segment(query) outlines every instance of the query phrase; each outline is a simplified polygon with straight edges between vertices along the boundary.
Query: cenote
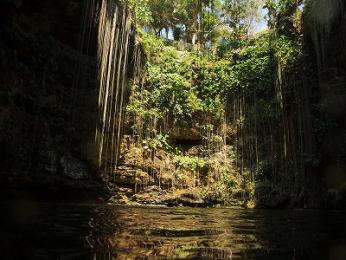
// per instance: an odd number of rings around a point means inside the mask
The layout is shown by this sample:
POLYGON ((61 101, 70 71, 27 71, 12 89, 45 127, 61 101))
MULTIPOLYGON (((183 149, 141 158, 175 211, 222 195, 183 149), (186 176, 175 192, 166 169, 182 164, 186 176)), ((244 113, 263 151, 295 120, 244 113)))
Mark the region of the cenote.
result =
POLYGON ((1 250, 3 259, 186 259, 332 259, 346 259, 345 212, 335 211, 303 210, 261 210, 193 208, 140 207, 105 205, 98 205, 87 203, 40 203, 32 201, 18 200, 11 203, 2 203, 1 226, 2 237, 1 250))
POLYGON ((288 259, 292 260, 311 259, 346 260, 346 5, 344 0, 0 0, 0 259, 288 259))

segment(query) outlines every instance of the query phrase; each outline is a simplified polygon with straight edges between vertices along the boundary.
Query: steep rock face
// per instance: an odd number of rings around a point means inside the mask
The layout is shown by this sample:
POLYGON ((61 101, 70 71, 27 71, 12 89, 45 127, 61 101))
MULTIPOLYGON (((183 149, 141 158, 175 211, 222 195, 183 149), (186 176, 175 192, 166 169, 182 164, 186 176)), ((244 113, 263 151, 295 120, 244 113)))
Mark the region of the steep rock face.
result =
MULTIPOLYGON (((346 130, 346 68, 345 64, 346 58, 346 22, 345 9, 341 8, 337 8, 327 17, 328 12, 323 13, 324 15, 320 15, 321 6, 317 4, 316 7, 315 17, 309 13, 305 20, 305 55, 312 66, 314 71, 315 81, 309 83, 311 87, 310 94, 310 101, 312 105, 313 123, 313 136, 315 157, 309 163, 315 162, 315 168, 307 178, 305 182, 308 190, 315 190, 313 197, 322 199, 326 206, 335 207, 333 206, 345 207, 346 201, 346 130), (314 182, 317 178, 318 182, 314 182)), ((343 3, 344 1, 321 1, 327 4, 331 4, 335 2, 343 3)))
POLYGON ((63 156, 60 160, 61 167, 63 168, 63 172, 64 176, 68 177, 75 180, 87 179, 89 177, 87 173, 88 173, 88 169, 86 168, 84 164, 77 159, 71 156, 63 156))
MULTIPOLYGON (((95 60, 92 55, 80 54, 78 39, 81 28, 83 1, 75 0, 57 1, 1 0, 0 5, 0 117, 0 177, 2 181, 25 177, 32 181, 54 178, 63 176, 77 179, 90 177, 88 166, 93 159, 93 135, 97 113, 96 99, 97 95, 95 72, 95 60), (79 172, 72 176, 67 176, 74 172, 79 172)), ((95 50, 91 40, 89 50, 95 50)))
POLYGON ((346 120, 346 53, 346 17, 344 11, 340 18, 336 20, 328 43, 326 47, 326 58, 320 86, 322 91, 321 100, 319 104, 322 112, 332 126, 319 142, 323 150, 322 155, 324 159, 323 170, 323 179, 327 185, 327 198, 332 205, 345 208, 346 204, 346 120), (329 197, 329 195, 336 191, 336 196, 329 197))

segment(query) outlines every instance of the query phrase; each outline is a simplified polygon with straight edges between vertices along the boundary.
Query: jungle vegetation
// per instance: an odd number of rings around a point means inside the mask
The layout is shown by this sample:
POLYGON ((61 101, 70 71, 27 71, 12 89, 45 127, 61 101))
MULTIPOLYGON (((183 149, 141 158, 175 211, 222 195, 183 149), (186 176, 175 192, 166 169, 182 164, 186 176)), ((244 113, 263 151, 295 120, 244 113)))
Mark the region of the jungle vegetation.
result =
POLYGON ((25 184, 54 187, 61 177, 61 185, 75 185, 93 187, 97 183, 105 188, 116 203, 146 203, 201 206, 224 205, 255 207, 319 207, 332 205, 346 194, 346 123, 345 119, 346 39, 345 5, 343 0, 114 0, 61 1, 55 8, 49 8, 53 1, 22 1, 8 0, 1 4, 6 7, 1 9, 0 50, 1 85, 0 135, 2 172, 0 176, 3 183, 25 184))
MULTIPOLYGON (((173 189, 187 189, 196 187, 203 197, 214 203, 244 205, 251 207, 257 204, 274 205, 287 204, 305 206, 321 203, 319 193, 329 185, 323 184, 324 169, 319 168, 328 156, 321 148, 323 140, 328 133, 339 127, 337 118, 326 118, 326 114, 319 104, 319 71, 324 70, 321 58, 331 26, 337 17, 342 2, 282 0, 203 0, 199 1, 185 0, 142 0, 128 2, 135 14, 134 21, 137 32, 136 44, 140 45, 144 61, 139 75, 133 79, 129 101, 126 107, 126 132, 130 141, 123 153, 129 154, 136 149, 140 149, 146 167, 155 169, 152 178, 156 179, 159 187, 166 185, 173 189), (330 12, 323 21, 315 12, 318 4, 324 4, 330 12), (256 26, 265 13, 266 29, 256 33, 256 26)), ((343 148, 339 152, 339 159, 330 159, 328 163, 333 164, 346 154, 343 148)), ((124 161, 128 163, 128 155, 124 155, 124 161)))

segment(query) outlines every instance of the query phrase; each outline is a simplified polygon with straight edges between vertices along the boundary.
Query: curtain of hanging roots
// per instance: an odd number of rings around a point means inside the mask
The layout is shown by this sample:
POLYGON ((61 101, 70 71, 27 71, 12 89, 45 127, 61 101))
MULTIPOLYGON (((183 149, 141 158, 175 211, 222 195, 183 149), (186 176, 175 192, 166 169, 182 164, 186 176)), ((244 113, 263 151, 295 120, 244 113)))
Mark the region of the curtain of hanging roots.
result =
POLYGON ((98 150, 98 165, 106 171, 114 171, 118 162, 120 147, 121 131, 123 119, 123 108, 125 91, 127 76, 129 41, 132 32, 131 19, 131 14, 126 7, 119 6, 115 0, 101 0, 95 11, 98 15, 98 68, 99 90, 98 106, 99 108, 99 120, 96 129, 95 139, 98 150))

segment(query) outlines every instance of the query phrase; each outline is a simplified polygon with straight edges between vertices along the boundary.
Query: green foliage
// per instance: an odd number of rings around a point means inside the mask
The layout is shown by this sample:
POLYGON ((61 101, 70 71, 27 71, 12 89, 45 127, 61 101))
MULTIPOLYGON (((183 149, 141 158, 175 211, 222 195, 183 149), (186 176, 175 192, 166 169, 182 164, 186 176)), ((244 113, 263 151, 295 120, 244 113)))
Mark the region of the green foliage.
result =
POLYGON ((276 32, 277 36, 285 35, 291 37, 297 37, 299 33, 298 33, 300 25, 301 16, 301 12, 299 7, 303 2, 303 0, 265 0, 265 6, 268 11, 267 19, 269 27, 276 32))
POLYGON ((177 73, 168 72, 178 64, 173 64, 173 66, 167 70, 156 66, 149 66, 148 69, 149 79, 148 77, 149 90, 151 94, 151 98, 153 105, 159 108, 163 111, 167 109, 170 115, 174 116, 175 121, 181 120, 185 120, 187 118, 191 118, 193 112, 199 110, 199 101, 196 96, 196 94, 192 88, 190 82, 186 78, 181 75, 177 73))
POLYGON ((247 0, 227 0, 217 3, 215 8, 198 5, 198 1, 182 0, 172 2, 155 0, 148 4, 153 20, 148 22, 155 33, 141 31, 141 42, 146 58, 146 77, 144 87, 134 86, 127 112, 132 119, 132 129, 137 133, 143 131, 147 134, 144 145, 148 150, 163 149, 168 150, 174 154, 173 161, 177 169, 175 174, 178 179, 188 181, 191 172, 200 170, 204 167, 209 169, 201 175, 209 182, 205 191, 205 197, 217 201, 241 201, 252 208, 255 197, 255 182, 276 181, 277 172, 288 170, 291 162, 283 163, 283 134, 287 134, 288 130, 282 128, 285 113, 294 115, 297 111, 284 111, 284 103, 299 96, 299 91, 288 87, 286 81, 293 75, 298 75, 297 64, 301 57, 302 49, 295 21, 298 8, 298 4, 290 0, 266 1, 270 29, 260 34, 250 36, 252 22, 258 18, 258 12, 261 1, 247 0), (198 153, 202 152, 204 157, 184 156, 169 145, 167 135, 158 135, 163 125, 174 128, 172 132, 182 126, 192 129, 191 122, 198 122, 198 129, 205 145, 198 153), (198 46, 182 47, 177 43, 166 42, 158 37, 158 31, 172 27, 175 39, 191 42, 192 36, 197 37, 198 46), (220 146, 223 142, 224 135, 227 135, 227 142, 233 142, 236 152, 218 157, 220 146), (196 35, 201 26, 207 33, 196 35), (229 125, 223 129, 224 117, 229 125), (161 10, 160 3, 164 6, 166 10, 161 10))
POLYGON ((234 30, 236 37, 240 37, 243 35, 247 35, 254 25, 259 18, 259 9, 262 2, 261 0, 225 0, 224 2, 223 9, 225 17, 226 23, 234 30))
MULTIPOLYGON (((222 79, 219 78, 222 68, 219 66, 214 67, 212 60, 209 60, 207 56, 199 56, 194 52, 182 52, 173 47, 166 46, 161 39, 151 34, 142 33, 142 39, 143 47, 148 58, 147 67, 147 86, 144 93, 147 104, 147 108, 154 108, 158 111, 167 115, 176 123, 181 124, 186 122, 198 113, 207 112, 211 116, 217 119, 222 115, 222 98, 220 94, 222 79)), ((136 109, 141 113, 139 105, 137 105, 134 99, 134 103, 130 105, 133 111, 136 109)), ((143 103, 143 96, 140 101, 136 102, 143 103)))
POLYGON ((273 48, 275 53, 275 56, 280 63, 282 67, 282 69, 288 71, 291 69, 295 67, 298 56, 299 58, 301 48, 300 47, 297 42, 286 36, 282 35, 274 40, 272 44, 273 44, 273 48))
POLYGON ((214 43, 228 31, 233 31, 235 36, 239 39, 250 32, 259 17, 259 7, 262 1, 254 0, 205 0, 201 1, 189 0, 175 0, 171 1, 167 0, 142 0, 138 1, 132 0, 127 0, 135 11, 138 22, 137 25, 141 28, 145 28, 158 36, 165 32, 167 38, 169 30, 174 31, 174 40, 183 40, 189 43, 195 43, 205 44, 209 41, 214 43), (204 33, 200 33, 203 29, 204 33))
POLYGON ((168 135, 158 134, 153 138, 148 138, 144 140, 143 139, 142 146, 143 144, 143 149, 150 151, 154 151, 158 149, 170 150, 173 148, 169 145, 168 140, 168 135))
POLYGON ((145 90, 140 91, 139 86, 134 85, 132 90, 132 94, 130 98, 130 101, 126 108, 126 113, 128 122, 127 122, 130 126, 134 134, 138 135, 143 134, 146 136, 151 136, 156 134, 156 127, 155 122, 156 122, 163 117, 163 113, 157 108, 151 105, 151 97, 149 91, 145 90))
POLYGON ((149 33, 145 33, 143 30, 141 33, 141 43, 145 52, 146 57, 147 57, 149 62, 154 62, 160 55, 165 46, 163 40, 159 38, 153 34, 149 33))
POLYGON ((136 22, 138 26, 142 26, 151 22, 153 18, 152 17, 150 13, 149 6, 150 0, 127 0, 130 6, 134 11, 136 22))
POLYGON ((173 161, 173 162, 176 166, 176 167, 185 169, 190 170, 197 170, 202 168, 206 165, 206 161, 201 158, 195 156, 191 157, 189 156, 175 155, 173 161))
POLYGON ((271 45, 270 34, 266 32, 246 41, 242 41, 240 48, 232 48, 225 51, 220 50, 219 54, 224 58, 215 64, 215 72, 218 78, 216 81, 221 92, 226 97, 230 98, 232 95, 242 93, 253 93, 260 90, 267 93, 271 88, 275 80, 273 72, 275 69, 275 62, 273 54, 274 50, 271 45))

